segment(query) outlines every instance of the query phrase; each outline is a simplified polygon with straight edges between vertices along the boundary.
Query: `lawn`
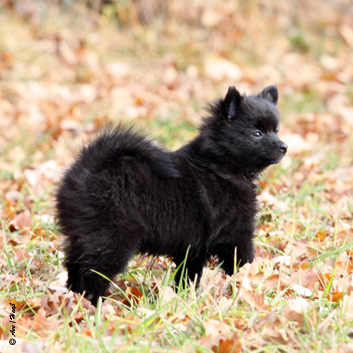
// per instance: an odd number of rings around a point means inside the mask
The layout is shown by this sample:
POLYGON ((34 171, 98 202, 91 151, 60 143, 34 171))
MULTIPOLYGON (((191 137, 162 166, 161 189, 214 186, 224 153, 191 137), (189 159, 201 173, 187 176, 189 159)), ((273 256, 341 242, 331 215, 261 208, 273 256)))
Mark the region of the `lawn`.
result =
POLYGON ((144 3, 140 1, 69 1, 64 2, 27 0, 1 2, 0 11, 0 352, 220 352, 315 352, 344 353, 353 352, 353 30, 353 6, 347 1, 220 1, 156 0, 144 3), (173 288, 173 263, 169 258, 136 255, 127 270, 113 281, 106 299, 95 308, 84 298, 65 288, 66 273, 63 263, 63 236, 56 227, 54 196, 61 176, 83 144, 90 140, 106 123, 134 125, 168 148, 176 149, 194 137, 207 103, 225 95, 230 84, 247 94, 258 92, 269 84, 277 84, 279 91, 279 107, 282 117, 280 136, 288 145, 288 153, 281 163, 268 169, 258 182, 260 204, 256 235, 256 258, 232 276, 224 275, 215 257, 209 262, 199 287, 191 286, 177 293, 173 288), (92 3, 101 4, 101 8, 88 8, 92 3))

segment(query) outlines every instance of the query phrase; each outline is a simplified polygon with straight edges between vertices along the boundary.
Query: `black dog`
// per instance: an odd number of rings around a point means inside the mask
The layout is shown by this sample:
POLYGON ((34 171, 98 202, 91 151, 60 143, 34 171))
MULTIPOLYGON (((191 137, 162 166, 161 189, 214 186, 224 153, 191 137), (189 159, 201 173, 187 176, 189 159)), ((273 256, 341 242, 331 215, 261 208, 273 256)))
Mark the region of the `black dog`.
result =
MULTIPOLYGON (((237 247, 237 261, 240 265, 253 260, 254 254, 253 240, 257 208, 255 179, 265 168, 280 161, 287 151, 287 146, 277 136, 280 118, 276 105, 278 98, 277 86, 269 86, 256 96, 242 96, 234 87, 230 87, 226 97, 209 106, 210 116, 204 119, 198 136, 188 144, 175 152, 168 152, 158 147, 149 140, 135 133, 130 129, 107 129, 94 141, 82 150, 76 161, 66 173, 57 194, 57 213, 60 229, 67 236, 65 264, 68 270, 68 285, 74 291, 83 293, 95 304, 99 296, 104 295, 110 283, 92 269, 111 279, 124 270, 135 252, 170 256, 178 266, 183 262, 188 251, 185 267, 189 278, 199 283, 207 259, 212 255, 218 256, 226 273, 231 275, 235 269, 234 251, 237 247)), ((175 279, 180 280, 180 270, 175 279)))

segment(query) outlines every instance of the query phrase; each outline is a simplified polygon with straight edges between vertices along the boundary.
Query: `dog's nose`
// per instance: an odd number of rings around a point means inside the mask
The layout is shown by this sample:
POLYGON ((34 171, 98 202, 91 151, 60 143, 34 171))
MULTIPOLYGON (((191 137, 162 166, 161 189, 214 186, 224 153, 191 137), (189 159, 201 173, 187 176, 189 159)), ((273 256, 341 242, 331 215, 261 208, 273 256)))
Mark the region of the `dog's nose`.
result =
POLYGON ((282 141, 279 146, 280 149, 283 154, 285 154, 287 151, 288 146, 284 143, 282 141))

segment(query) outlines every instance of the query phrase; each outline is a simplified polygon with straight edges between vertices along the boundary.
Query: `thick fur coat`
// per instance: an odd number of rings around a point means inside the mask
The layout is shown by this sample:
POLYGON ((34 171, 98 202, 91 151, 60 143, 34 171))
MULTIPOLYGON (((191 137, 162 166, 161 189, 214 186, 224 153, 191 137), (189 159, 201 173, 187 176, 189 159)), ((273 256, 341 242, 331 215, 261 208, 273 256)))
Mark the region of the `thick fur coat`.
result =
MULTIPOLYGON (((226 273, 231 275, 235 269, 234 252, 236 247, 237 262, 241 265, 254 259, 253 241, 257 208, 255 179, 269 165, 279 162, 286 153, 287 147, 277 136, 280 117, 276 106, 278 95, 277 86, 269 86, 256 96, 242 96, 234 87, 230 87, 226 97, 209 106, 209 116, 204 119, 197 137, 191 142, 175 152, 165 151, 131 129, 107 128, 90 144, 82 149, 75 162, 66 172, 57 193, 57 214, 60 230, 66 235, 65 262, 68 272, 68 286, 74 291, 85 294, 95 304, 99 296, 104 296, 110 283, 94 271, 101 273, 111 279, 124 270, 135 252, 170 256, 178 267, 188 254, 185 266, 189 279, 200 281, 203 268, 211 255, 217 255, 226 273)), ((180 281, 180 272, 175 278, 180 281)))

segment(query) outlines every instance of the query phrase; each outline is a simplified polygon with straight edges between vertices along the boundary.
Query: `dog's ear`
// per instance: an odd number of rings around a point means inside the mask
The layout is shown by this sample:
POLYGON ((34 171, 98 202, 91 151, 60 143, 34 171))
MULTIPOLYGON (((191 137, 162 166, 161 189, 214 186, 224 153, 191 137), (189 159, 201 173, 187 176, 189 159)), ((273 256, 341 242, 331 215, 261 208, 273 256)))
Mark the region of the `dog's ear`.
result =
POLYGON ((228 121, 229 121, 235 118, 237 110, 238 110, 242 99, 242 97, 239 92, 234 86, 230 86, 228 90, 228 92, 224 100, 225 106, 227 110, 227 117, 228 121))
POLYGON ((278 100, 278 91, 277 86, 273 85, 269 85, 271 86, 266 87, 262 92, 258 94, 258 97, 262 98, 267 100, 275 105, 277 104, 278 100))

